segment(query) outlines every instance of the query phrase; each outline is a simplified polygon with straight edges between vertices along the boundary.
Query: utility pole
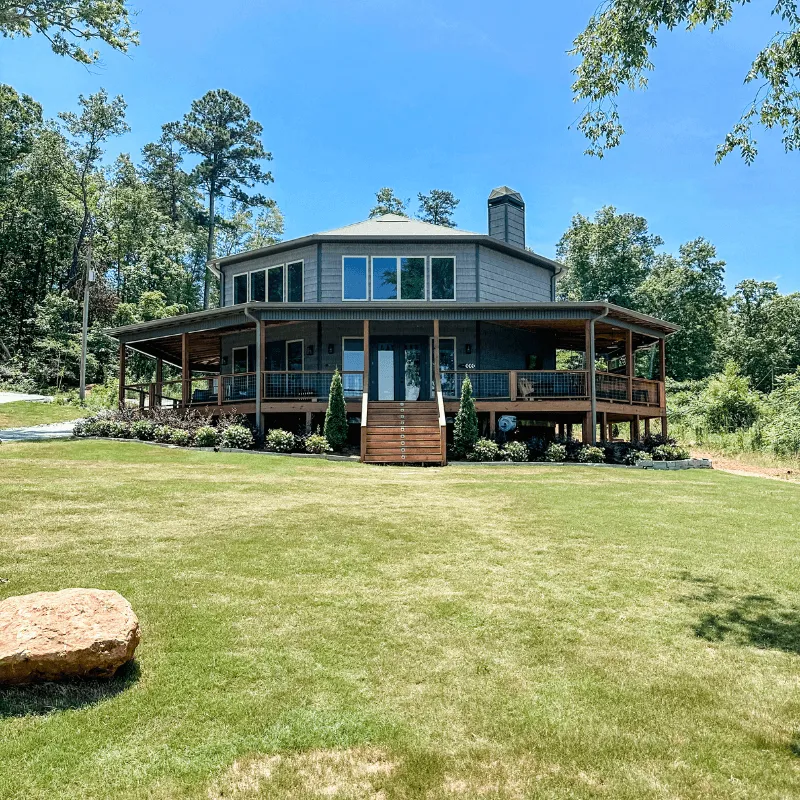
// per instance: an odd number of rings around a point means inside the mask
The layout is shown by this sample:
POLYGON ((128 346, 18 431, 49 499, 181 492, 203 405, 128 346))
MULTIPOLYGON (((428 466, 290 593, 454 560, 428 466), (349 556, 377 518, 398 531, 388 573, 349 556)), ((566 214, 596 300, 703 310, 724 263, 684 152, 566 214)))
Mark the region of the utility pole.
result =
POLYGON ((90 284, 94 277, 94 273, 92 267, 92 236, 89 240, 88 247, 88 251, 86 277, 84 285, 83 312, 80 369, 80 382, 79 395, 81 403, 85 402, 86 388, 86 369, 88 326, 90 284))

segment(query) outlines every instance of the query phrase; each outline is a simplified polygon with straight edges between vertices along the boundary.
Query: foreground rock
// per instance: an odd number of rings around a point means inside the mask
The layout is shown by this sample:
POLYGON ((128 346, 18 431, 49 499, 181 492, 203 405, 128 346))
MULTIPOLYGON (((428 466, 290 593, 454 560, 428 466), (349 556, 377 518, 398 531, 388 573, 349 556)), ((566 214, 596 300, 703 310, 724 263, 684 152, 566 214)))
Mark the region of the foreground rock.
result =
POLYGON ((8 598, 0 603, 0 684, 18 684, 74 678, 112 677, 119 667, 131 659, 139 642, 139 627, 137 618, 127 600, 115 591, 76 588, 53 592, 42 592, 8 598))

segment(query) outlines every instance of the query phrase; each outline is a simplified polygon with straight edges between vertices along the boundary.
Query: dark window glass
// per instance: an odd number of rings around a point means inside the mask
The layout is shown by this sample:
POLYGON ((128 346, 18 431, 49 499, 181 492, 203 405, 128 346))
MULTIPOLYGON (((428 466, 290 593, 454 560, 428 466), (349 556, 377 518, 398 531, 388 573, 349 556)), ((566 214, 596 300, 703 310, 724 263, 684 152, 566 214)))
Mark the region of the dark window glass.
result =
POLYGON ((250 302, 265 302, 265 286, 266 274, 264 270, 251 273, 250 302))
POLYGON ((235 304, 247 303, 247 292, 248 276, 245 274, 235 276, 233 280, 234 295, 233 300, 234 305, 235 304))
POLYGON ((268 270, 267 283, 268 281, 268 302, 283 302, 283 281, 284 267, 280 266, 268 270))
POLYGON ((392 300, 397 299, 397 259, 393 257, 372 257, 372 298, 375 300, 392 300))
POLYGON ((423 300, 425 297, 425 261, 424 257, 413 257, 409 258, 402 258, 400 263, 401 279, 401 300, 423 300))
POLYGON ((290 371, 302 371, 303 367, 303 356, 304 344, 303 340, 299 340, 295 341, 289 341, 287 344, 287 369, 290 371))
POLYGON ((431 260, 431 298, 435 300, 451 300, 455 299, 455 259, 451 257, 433 257, 431 260))
POLYGON ((303 262, 296 262, 287 265, 287 298, 288 302, 303 302, 303 262))
POLYGON ((367 300, 367 261, 366 257, 359 257, 352 256, 343 258, 343 298, 347 300, 367 300))
POLYGON ((239 374, 248 372, 248 349, 244 347, 242 348, 236 348, 233 350, 232 363, 233 374, 239 374))

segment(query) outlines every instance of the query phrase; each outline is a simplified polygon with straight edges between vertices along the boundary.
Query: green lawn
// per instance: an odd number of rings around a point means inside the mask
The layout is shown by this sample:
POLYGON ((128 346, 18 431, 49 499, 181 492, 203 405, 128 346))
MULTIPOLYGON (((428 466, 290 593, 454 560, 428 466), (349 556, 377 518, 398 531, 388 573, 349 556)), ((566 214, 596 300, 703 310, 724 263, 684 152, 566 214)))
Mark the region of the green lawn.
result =
POLYGON ((0 429, 23 427, 73 420, 86 416, 90 413, 85 409, 78 406, 56 404, 48 402, 21 401, 0 404, 0 429))
POLYGON ((117 589, 133 603, 144 634, 134 667, 112 683, 0 691, 0 798, 37 798, 482 798, 787 798, 800 796, 800 486, 706 471, 660 472, 571 467, 380 468, 348 463, 170 450, 129 443, 73 442, 3 445, 0 453, 0 596, 77 586, 117 589))

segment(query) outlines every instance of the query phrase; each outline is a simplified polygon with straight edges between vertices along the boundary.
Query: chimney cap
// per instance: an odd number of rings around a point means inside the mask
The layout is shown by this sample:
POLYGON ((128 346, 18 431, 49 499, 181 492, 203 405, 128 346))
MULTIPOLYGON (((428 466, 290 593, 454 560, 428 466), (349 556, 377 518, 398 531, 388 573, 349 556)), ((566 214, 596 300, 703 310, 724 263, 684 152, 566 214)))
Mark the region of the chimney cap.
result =
POLYGON ((498 187, 492 190, 489 196, 489 203, 493 204, 503 199, 508 199, 513 203, 518 205, 524 207, 524 202, 520 193, 512 189, 509 186, 505 185, 504 186, 498 187))

